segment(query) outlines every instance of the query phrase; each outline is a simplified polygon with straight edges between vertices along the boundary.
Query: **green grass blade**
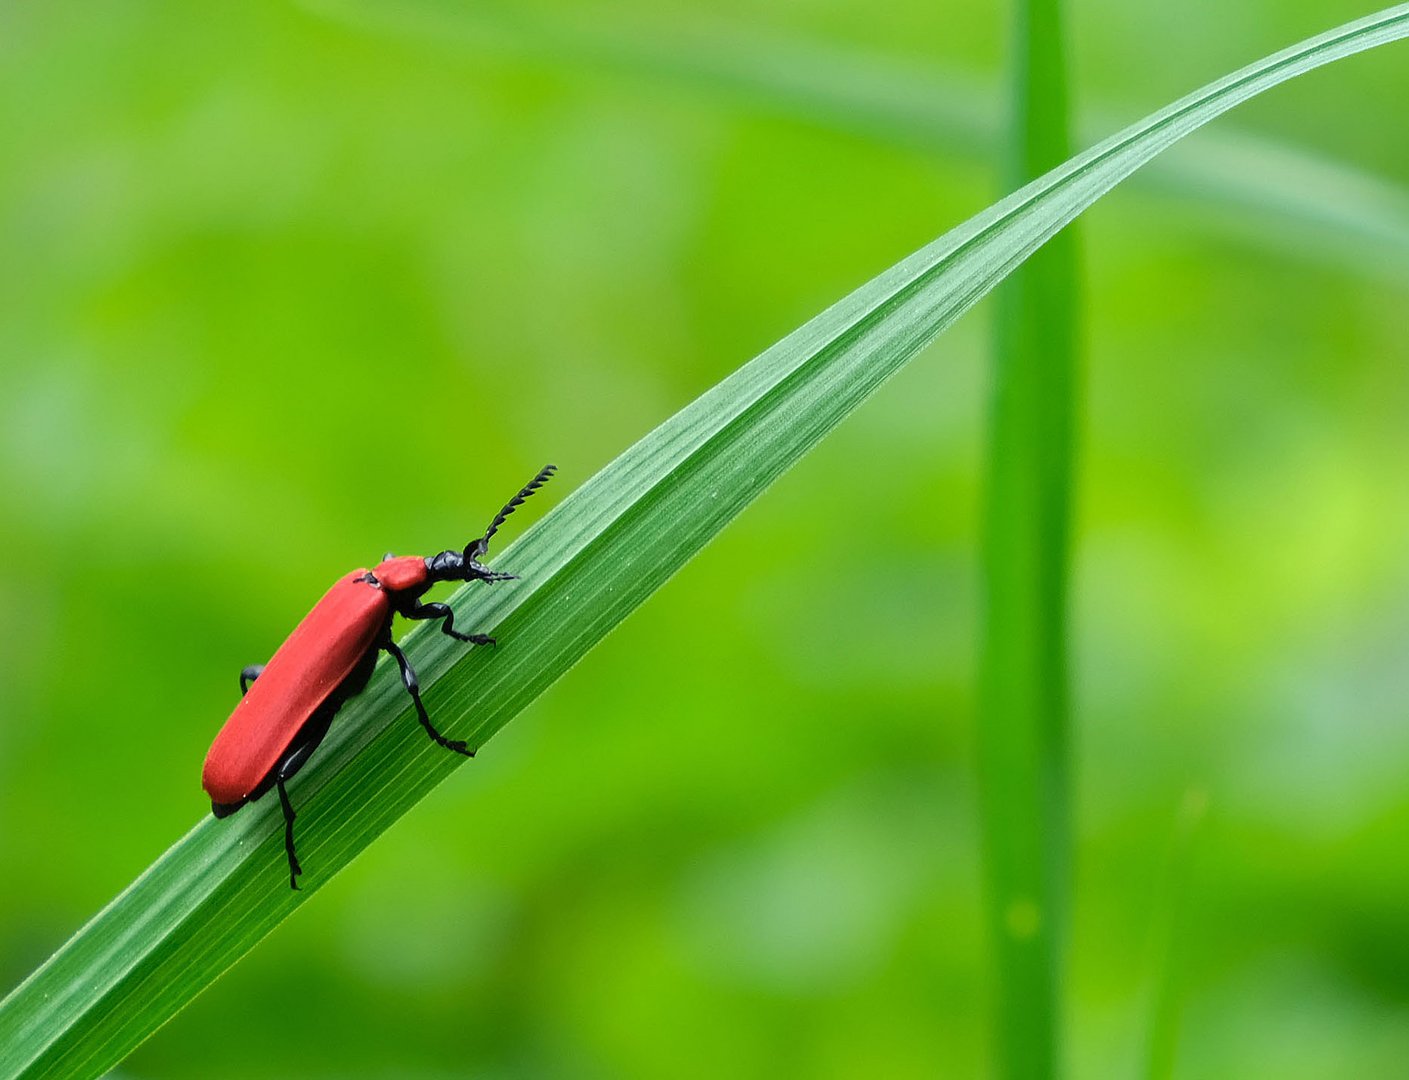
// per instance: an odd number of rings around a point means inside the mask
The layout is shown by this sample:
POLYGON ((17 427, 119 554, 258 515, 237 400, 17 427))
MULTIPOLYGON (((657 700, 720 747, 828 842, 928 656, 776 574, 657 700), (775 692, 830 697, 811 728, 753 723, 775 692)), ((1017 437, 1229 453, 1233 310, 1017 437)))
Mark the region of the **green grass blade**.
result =
MULTIPOLYGON (((985 620, 981 664, 977 744, 988 927, 996 962, 996 1057, 1000 1076, 1042 1079, 1059 1073, 1061 960, 1069 869, 1070 830, 1067 767, 1067 687, 1065 622, 1072 436, 1077 360, 1075 238, 1070 227, 1051 239, 999 289, 985 494, 983 551, 985 620)), ((1017 0, 1014 111, 1007 186, 1015 186, 1067 159, 1070 152, 1068 100, 1060 0, 1017 0)))
MULTIPOLYGON (((732 374, 625 452, 531 527, 498 561, 523 576, 520 582, 457 594, 452 603, 469 624, 495 631, 500 648, 466 650, 434 632, 416 631, 405 645, 421 671, 426 700, 451 734, 481 744, 573 664, 846 415, 1070 220, 1128 175, 1184 135, 1257 93, 1320 65, 1409 35, 1409 5, 1401 5, 1285 50, 1184 98, 1020 190, 879 275, 732 374)), ((464 760, 436 748, 420 731, 393 674, 384 664, 365 693, 350 703, 322 749, 295 783, 308 888, 300 894, 287 889, 278 806, 268 799, 223 822, 203 819, 0 1005, 0 1077, 92 1077, 111 1067, 302 903, 464 760)))
MULTIPOLYGON (((995 107, 993 88, 982 78, 932 69, 898 59, 781 38, 761 38, 756 30, 694 23, 686 31, 673 24, 631 28, 607 24, 594 12, 589 25, 491 4, 454 4, 439 0, 304 0, 307 7, 328 18, 377 33, 396 34, 438 49, 595 72, 677 87, 747 108, 922 150, 989 160, 1003 148, 1004 117, 995 107)), ((1263 136, 1226 130, 1209 134, 1139 179, 1142 188, 1220 211, 1205 223, 1270 248, 1331 259, 1360 274, 1402 280, 1409 272, 1409 188, 1326 155, 1263 136)), ((1080 129, 1091 141, 1123 123, 1126 112, 1097 104, 1082 110, 1089 122, 1080 129)))
POLYGON ((1190 928, 1187 909, 1190 905, 1192 867, 1195 843, 1208 810, 1208 793, 1201 788, 1191 788, 1185 792, 1179 808, 1163 871, 1159 876, 1153 907, 1152 932, 1152 961, 1149 1027, 1145 1049, 1145 1074, 1148 1080, 1172 1080, 1177 1059, 1186 938, 1190 928))

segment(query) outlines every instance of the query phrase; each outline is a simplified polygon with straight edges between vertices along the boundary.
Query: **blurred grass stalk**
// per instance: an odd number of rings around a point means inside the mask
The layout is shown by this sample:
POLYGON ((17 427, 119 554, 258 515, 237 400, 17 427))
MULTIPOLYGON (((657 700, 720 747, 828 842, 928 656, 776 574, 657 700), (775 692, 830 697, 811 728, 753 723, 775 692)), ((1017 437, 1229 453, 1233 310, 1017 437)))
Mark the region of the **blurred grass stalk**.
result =
POLYGON ((1145 1075, 1148 1080, 1172 1080, 1177 1058, 1185 960, 1181 945, 1191 903, 1193 853, 1197 836, 1208 812, 1209 795, 1202 787, 1191 787, 1186 791, 1179 807, 1163 871, 1157 878, 1157 890, 1152 899, 1151 970, 1148 1028, 1145 1050, 1145 1075))
MULTIPOLYGON (((473 594, 476 624, 500 636, 500 650, 465 650, 436 632, 412 631, 406 643, 421 669, 423 691, 453 734, 480 746, 647 598, 769 485, 918 353, 1086 208, 1164 149, 1238 104, 1301 73, 1409 35, 1409 4, 1401 4, 1283 50, 1190 94, 1054 169, 890 267, 737 370, 622 454, 570 495, 503 553, 504 564, 523 576, 517 587, 473 594)), ((393 672, 383 663, 364 693, 347 704, 323 747, 298 778, 306 891, 288 890, 278 806, 265 801, 222 823, 206 817, 0 1004, 0 1077, 88 1077, 103 1074, 203 990, 465 760, 443 752, 420 733, 393 672)), ((1003 912, 1020 929, 1052 921, 1052 913, 1020 908, 1003 912)), ((463 589, 449 601, 468 623, 470 594, 463 589)))
MULTIPOLYGON (((587 19, 556 12, 551 18, 518 5, 445 3, 441 0, 302 0, 317 15, 381 36, 392 34, 440 51, 618 78, 695 93, 714 105, 728 105, 829 128, 928 153, 986 161, 1007 148, 1004 119, 986 80, 951 70, 939 71, 892 56, 875 55, 701 18, 648 21, 612 19, 595 8, 587 19)), ((1202 225, 1235 234, 1263 247, 1340 265, 1362 276, 1401 279, 1409 270, 1409 189, 1328 154, 1264 135, 1226 129, 1212 132, 1133 180, 1145 190, 1216 209, 1202 225)), ((1125 108, 1097 101, 1083 111, 1082 142, 1092 142, 1126 122, 1125 108)))
MULTIPOLYGON (((1077 370, 1077 256, 1073 227, 1066 228, 1012 274, 998 291, 983 521, 984 623, 980 668, 977 744, 987 924, 994 957, 996 1058, 1000 1077, 1043 1078, 1059 1074, 1062 964, 1071 850, 1067 739, 1068 703, 1066 612, 1073 431, 1077 370)), ((1060 0, 1016 0, 1014 35, 1012 117, 1003 187, 1010 191, 1067 159, 1071 150, 1060 0)))

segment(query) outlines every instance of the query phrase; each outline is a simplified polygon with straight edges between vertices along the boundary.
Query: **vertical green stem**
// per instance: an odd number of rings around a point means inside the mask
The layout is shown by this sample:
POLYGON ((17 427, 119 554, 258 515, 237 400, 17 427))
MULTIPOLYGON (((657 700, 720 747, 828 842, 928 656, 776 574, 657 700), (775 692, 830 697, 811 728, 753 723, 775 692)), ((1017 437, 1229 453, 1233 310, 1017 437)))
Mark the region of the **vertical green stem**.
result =
POLYGON ((1186 911, 1190 901, 1194 841, 1208 809, 1208 794, 1197 786, 1186 791, 1178 815, 1164 873, 1155 896, 1152 941, 1152 969, 1149 1031, 1146 1049, 1145 1074, 1149 1080, 1171 1080, 1174 1074, 1178 1048, 1184 963, 1187 922, 1186 911))
MULTIPOLYGON (((1067 734, 1068 698, 1066 608, 1076 356, 1076 249, 1070 229, 1052 240, 1004 284, 999 296, 984 519, 985 623, 981 668, 978 742, 988 920, 996 964, 996 1026, 998 1076, 1024 1079, 1056 1076, 1060 1070, 1061 979, 1071 845, 1067 734)), ((1005 188, 1015 188, 1069 155, 1068 110, 1059 0, 1018 0, 1016 7, 1016 87, 1005 188)))

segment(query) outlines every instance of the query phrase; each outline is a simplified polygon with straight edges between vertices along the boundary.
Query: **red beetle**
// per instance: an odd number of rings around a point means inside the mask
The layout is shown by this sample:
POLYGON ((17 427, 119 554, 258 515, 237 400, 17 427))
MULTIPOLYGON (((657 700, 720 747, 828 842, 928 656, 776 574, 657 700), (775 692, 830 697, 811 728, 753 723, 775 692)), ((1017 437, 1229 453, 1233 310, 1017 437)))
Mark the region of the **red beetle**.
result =
POLYGON ((202 780, 216 818, 224 818, 277 786, 282 806, 291 888, 302 871, 295 853, 293 830, 295 816, 285 785, 309 759, 326 734, 339 707, 367 686, 380 650, 394 657, 423 727, 433 740, 447 749, 473 758, 475 752, 462 741, 446 739, 433 725, 422 702, 416 673, 390 635, 395 614, 414 620, 439 619, 444 634, 478 645, 495 643, 484 634, 464 634, 454 630, 452 609, 444 603, 422 603, 420 598, 438 581, 508 581, 516 575, 492 571, 478 561, 487 551, 489 541, 509 514, 552 476, 556 466, 547 465, 504 506, 483 535, 460 551, 448 550, 431 557, 387 557, 371 571, 359 569, 341 579, 323 596, 266 664, 246 667, 239 676, 243 698, 215 738, 204 764, 202 780))

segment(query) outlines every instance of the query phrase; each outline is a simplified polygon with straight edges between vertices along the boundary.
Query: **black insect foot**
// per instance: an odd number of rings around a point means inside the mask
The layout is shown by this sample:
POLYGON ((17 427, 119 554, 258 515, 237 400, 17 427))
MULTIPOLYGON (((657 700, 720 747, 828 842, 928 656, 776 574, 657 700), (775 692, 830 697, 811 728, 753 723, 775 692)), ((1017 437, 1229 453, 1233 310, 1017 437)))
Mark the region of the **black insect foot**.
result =
POLYGON ((476 750, 469 748, 466 742, 459 740, 447 740, 442 744, 445 748, 468 757, 475 757, 476 750))
MULTIPOLYGON (((441 632, 458 641, 479 645, 488 644, 494 644, 494 639, 487 635, 461 632, 453 628, 452 617, 447 607, 445 615, 432 614, 425 617, 439 617, 444 619, 441 625, 441 632)), ((422 609, 427 611, 438 605, 424 605, 422 609)), ((410 617, 415 618, 421 617, 413 610, 410 617)))
POLYGON ((480 634, 467 634, 452 630, 446 630, 445 632, 457 640, 463 642, 471 643, 477 645, 492 645, 496 644, 496 640, 491 636, 480 634))
POLYGON ((458 631, 450 630, 444 631, 457 640, 463 642, 471 643, 477 645, 493 645, 497 644, 496 639, 491 636, 482 634, 465 634, 458 631))

